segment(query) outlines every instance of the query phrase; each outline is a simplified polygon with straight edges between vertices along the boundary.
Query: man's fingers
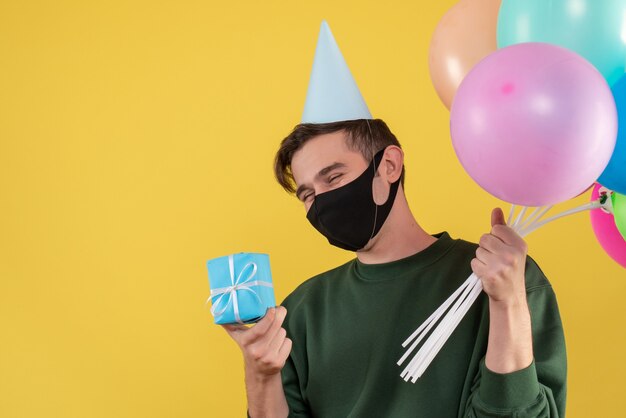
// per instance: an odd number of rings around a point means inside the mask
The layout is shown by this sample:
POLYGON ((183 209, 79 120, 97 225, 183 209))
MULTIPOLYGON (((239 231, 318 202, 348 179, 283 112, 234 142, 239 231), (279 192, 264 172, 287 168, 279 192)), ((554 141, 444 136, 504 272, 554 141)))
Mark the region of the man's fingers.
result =
POLYGON ((286 330, 283 328, 279 328, 275 335, 273 337, 269 342, 268 348, 268 352, 272 354, 276 354, 278 353, 286 338, 286 330))
POLYGON ((486 265, 490 265, 494 263, 495 260, 496 262, 496 258, 494 254, 481 247, 478 247, 476 251, 476 258, 480 261, 486 265))
POLYGON ((248 329, 249 328, 244 325, 238 324, 225 324, 221 326, 230 334, 239 331, 244 331, 248 329))
POLYGON ((279 350, 278 355, 279 359, 281 359, 284 363, 288 357, 290 353, 292 346, 292 340, 288 338, 285 338, 279 350))
POLYGON ((250 328, 248 333, 246 333, 245 342, 249 344, 260 338, 267 333, 273 322, 276 315, 276 308, 269 308, 265 316, 258 322, 254 326, 250 328))
POLYGON ((238 324, 226 324, 221 326, 227 333, 237 344, 241 346, 241 337, 248 329, 246 326, 238 324))
POLYGON ((246 367, 249 367, 257 373, 267 375, 278 373, 282 369, 291 350, 292 343, 286 336, 286 330, 281 327, 287 312, 285 308, 280 306, 276 308, 270 308, 265 316, 257 323, 249 328, 242 325, 235 324, 221 325, 225 330, 237 343, 242 351, 246 363, 246 367))
POLYGON ((282 329, 281 327, 283 323, 287 313, 285 307, 279 306, 276 310, 276 314, 273 322, 270 328, 267 332, 267 334, 269 337, 268 343, 275 338, 278 332, 282 329))
POLYGON ((479 241, 479 245, 483 248, 490 252, 495 253, 503 249, 506 244, 499 238, 491 234, 484 234, 479 241))
POLYGON ((276 332, 281 327, 286 315, 286 309, 279 305, 278 307, 269 309, 267 315, 242 336, 242 343, 245 345, 249 345, 260 341, 263 345, 267 346, 269 342, 276 332))
POLYGON ((496 208, 492 210, 491 217, 491 225, 492 227, 490 235, 491 235, 499 239, 506 244, 521 247, 523 247, 523 240, 511 227, 507 225, 504 214, 501 208, 496 208))
POLYGON ((492 224, 491 235, 495 236, 502 240, 505 244, 513 246, 520 248, 526 248, 526 243, 520 235, 511 227, 506 225, 504 219, 504 215, 501 210, 502 209, 497 208, 492 211, 492 224))
POLYGON ((476 258, 475 258, 471 260, 471 266, 472 270, 477 277, 481 278, 483 277, 487 267, 483 262, 476 258))
POLYGON ((496 225, 506 225, 504 214, 501 208, 496 208, 492 210, 491 217, 491 225, 492 227, 496 225))
POLYGON ((492 229, 491 234, 500 239, 507 245, 519 249, 523 252, 526 252, 528 247, 526 241, 516 232, 511 228, 507 226, 501 225, 495 225, 492 229))

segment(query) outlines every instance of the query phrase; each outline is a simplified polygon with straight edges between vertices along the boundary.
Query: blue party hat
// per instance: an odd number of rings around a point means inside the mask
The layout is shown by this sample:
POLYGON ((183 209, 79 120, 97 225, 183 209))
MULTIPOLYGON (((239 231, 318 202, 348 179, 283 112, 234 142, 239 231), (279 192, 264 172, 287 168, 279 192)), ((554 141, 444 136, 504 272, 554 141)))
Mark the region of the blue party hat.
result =
POLYGON ((372 119, 370 112, 343 57, 326 21, 322 21, 311 75, 301 123, 323 123, 347 120, 362 119, 372 119))

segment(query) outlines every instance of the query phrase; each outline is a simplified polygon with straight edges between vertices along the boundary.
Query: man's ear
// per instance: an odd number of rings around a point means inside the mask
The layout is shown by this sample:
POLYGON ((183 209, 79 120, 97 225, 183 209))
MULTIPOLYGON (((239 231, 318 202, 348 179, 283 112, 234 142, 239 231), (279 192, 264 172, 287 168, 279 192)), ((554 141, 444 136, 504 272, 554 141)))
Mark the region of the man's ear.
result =
POLYGON ((394 183, 401 177, 404 160, 404 155, 403 151, 400 147, 393 145, 388 145, 383 154, 382 160, 378 171, 380 175, 384 176, 389 183, 394 183))

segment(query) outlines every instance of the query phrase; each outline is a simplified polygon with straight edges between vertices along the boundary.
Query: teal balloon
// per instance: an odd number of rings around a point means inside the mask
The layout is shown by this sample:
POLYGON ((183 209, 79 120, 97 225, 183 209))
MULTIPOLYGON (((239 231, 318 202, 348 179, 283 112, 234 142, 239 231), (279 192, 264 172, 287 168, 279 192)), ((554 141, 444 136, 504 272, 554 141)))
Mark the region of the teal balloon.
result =
POLYGON ((502 0, 498 19, 497 34, 498 47, 502 48, 511 45, 526 42, 542 42, 554 44, 570 49, 587 59, 600 71, 611 86, 624 74, 626 67, 626 0, 502 0))

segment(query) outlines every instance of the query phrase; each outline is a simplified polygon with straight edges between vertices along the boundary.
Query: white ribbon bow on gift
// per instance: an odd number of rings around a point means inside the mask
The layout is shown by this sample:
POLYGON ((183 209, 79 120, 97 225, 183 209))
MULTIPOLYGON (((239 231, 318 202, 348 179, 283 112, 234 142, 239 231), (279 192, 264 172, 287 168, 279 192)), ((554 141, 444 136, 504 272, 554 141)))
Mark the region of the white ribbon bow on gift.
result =
POLYGON ((264 281, 256 280, 252 281, 257 272, 257 265, 253 262, 246 264, 242 269, 236 279, 234 272, 234 255, 229 255, 229 268, 230 272, 231 286, 211 290, 210 295, 205 304, 209 302, 214 296, 221 296, 212 304, 211 313, 214 317, 222 315, 229 307, 232 301, 235 318, 238 323, 244 324, 240 317, 239 312, 237 292, 240 290, 249 291, 262 303, 257 293, 250 288, 253 286, 258 286, 273 287, 272 283, 264 281), (243 274, 249 266, 253 267, 252 273, 243 281, 241 281, 243 274), (223 308, 218 311, 218 307, 223 300, 225 296, 229 296, 223 308))

